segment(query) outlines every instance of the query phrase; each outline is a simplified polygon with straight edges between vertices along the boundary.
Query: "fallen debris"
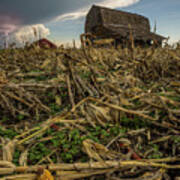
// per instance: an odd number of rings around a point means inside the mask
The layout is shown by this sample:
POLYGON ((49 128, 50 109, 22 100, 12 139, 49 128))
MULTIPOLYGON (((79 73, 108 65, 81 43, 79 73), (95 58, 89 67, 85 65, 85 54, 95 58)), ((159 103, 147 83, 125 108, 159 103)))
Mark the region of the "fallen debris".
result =
POLYGON ((15 179, 27 179, 31 180, 46 176, 50 179, 80 179, 94 177, 105 179, 152 179, 179 178, 180 160, 179 154, 180 150, 180 79, 180 51, 169 47, 161 48, 134 48, 133 50, 108 48, 95 48, 91 47, 80 49, 41 49, 32 47, 25 49, 8 49, 0 51, 0 133, 0 178, 4 180, 15 179))

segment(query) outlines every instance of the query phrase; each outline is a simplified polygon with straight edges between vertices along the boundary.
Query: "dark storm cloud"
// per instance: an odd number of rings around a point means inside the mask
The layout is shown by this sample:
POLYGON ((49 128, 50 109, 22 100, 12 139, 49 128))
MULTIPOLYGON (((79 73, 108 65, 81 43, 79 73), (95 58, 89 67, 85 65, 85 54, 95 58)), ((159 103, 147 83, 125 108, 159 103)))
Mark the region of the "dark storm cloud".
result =
POLYGON ((23 24, 24 25, 30 24, 41 23, 45 22, 59 15, 77 10, 77 9, 90 4, 97 2, 101 2, 101 0, 51 0, 0 0, 0 17, 3 16, 3 17, 7 16, 14 17, 19 20, 19 22, 23 24))
POLYGON ((86 6, 86 8, 95 3, 102 3, 102 5, 107 5, 110 7, 114 7, 127 5, 132 4, 139 1, 140 0, 0 0, 0 33, 3 34, 8 34, 15 31, 16 30, 21 26, 34 24, 45 23, 52 19, 56 17, 60 17, 59 20, 70 17, 77 18, 82 16, 86 14, 87 10, 82 9, 86 6))

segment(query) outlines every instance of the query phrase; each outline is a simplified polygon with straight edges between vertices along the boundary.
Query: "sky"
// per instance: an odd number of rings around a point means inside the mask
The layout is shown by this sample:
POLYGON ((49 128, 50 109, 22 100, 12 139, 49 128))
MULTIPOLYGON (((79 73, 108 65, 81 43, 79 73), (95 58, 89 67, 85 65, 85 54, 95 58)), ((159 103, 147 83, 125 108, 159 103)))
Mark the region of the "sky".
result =
POLYGON ((85 17, 88 11, 93 4, 101 5, 112 8, 126 11, 143 15, 149 18, 151 23, 152 31, 156 21, 157 27, 157 33, 162 35, 166 37, 170 36, 170 42, 175 42, 180 40, 180 0, 0 0, 0 43, 1 45, 4 39, 8 39, 8 41, 14 41, 22 45, 26 41, 31 42, 39 38, 46 37, 59 44, 64 43, 71 43, 74 38, 78 43, 79 39, 79 35, 84 32, 84 27, 85 17))

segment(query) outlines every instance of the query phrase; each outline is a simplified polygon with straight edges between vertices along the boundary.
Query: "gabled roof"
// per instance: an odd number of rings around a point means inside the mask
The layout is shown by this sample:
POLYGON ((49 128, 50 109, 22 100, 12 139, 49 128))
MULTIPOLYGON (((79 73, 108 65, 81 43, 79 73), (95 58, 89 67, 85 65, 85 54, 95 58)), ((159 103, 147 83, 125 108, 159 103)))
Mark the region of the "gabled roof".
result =
POLYGON ((56 49, 57 47, 54 43, 49 40, 45 38, 43 38, 39 40, 33 43, 33 44, 37 44, 39 46, 43 48, 47 46, 50 48, 56 49))
POLYGON ((95 35, 97 35, 101 37, 113 37, 117 38, 130 36, 128 34, 132 33, 134 38, 137 39, 144 39, 142 40, 155 39, 161 41, 166 38, 164 38, 164 37, 151 32, 150 31, 150 24, 148 18, 145 17, 140 15, 122 11, 120 10, 116 10, 104 7, 93 5, 88 14, 87 15, 86 19, 85 32, 89 32, 95 35))
POLYGON ((93 6, 92 8, 99 9, 101 14, 102 22, 103 24, 107 24, 122 25, 124 27, 129 28, 129 24, 131 27, 132 28, 138 28, 142 29, 146 31, 150 31, 150 24, 148 18, 145 17, 140 15, 123 11, 119 10, 112 9, 104 7, 97 6, 93 6))

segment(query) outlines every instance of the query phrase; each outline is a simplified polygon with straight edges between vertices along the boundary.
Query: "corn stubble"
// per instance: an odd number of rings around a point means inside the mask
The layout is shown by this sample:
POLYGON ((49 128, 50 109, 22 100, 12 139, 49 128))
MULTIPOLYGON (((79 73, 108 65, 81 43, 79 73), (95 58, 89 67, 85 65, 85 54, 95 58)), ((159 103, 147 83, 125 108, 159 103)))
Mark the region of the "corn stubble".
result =
POLYGON ((62 48, 54 50, 31 47, 23 49, 9 49, 0 51, 0 124, 0 179, 36 179, 47 176, 46 178, 53 179, 51 172, 55 179, 81 179, 85 178, 106 179, 159 179, 178 178, 180 166, 180 119, 180 48, 165 47, 161 48, 148 48, 116 49, 112 47, 106 48, 95 48, 91 46, 80 49, 62 48), (40 171, 47 173, 39 175, 40 171))

